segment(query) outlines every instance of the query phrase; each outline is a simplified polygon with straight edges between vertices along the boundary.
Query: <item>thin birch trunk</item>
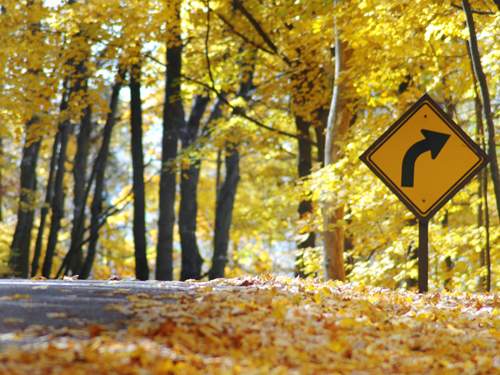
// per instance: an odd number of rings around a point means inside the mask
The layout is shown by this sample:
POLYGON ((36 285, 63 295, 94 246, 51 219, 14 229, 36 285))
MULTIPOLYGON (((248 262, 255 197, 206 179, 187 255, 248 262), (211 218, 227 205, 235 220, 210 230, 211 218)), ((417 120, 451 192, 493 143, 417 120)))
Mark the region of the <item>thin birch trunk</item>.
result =
MULTIPOLYGON (((346 134, 350 124, 351 114, 347 106, 346 92, 350 84, 343 76, 343 72, 345 72, 347 63, 352 55, 352 50, 348 48, 347 43, 340 40, 338 36, 336 37, 335 58, 335 82, 327 127, 325 145, 325 166, 335 164, 342 156, 342 152, 341 148, 338 144, 346 134)), ((323 224, 324 230, 324 276, 326 280, 331 279, 336 280, 345 281, 344 253, 345 237, 343 225, 341 223, 344 216, 344 208, 341 204, 336 206, 325 207, 323 224)))

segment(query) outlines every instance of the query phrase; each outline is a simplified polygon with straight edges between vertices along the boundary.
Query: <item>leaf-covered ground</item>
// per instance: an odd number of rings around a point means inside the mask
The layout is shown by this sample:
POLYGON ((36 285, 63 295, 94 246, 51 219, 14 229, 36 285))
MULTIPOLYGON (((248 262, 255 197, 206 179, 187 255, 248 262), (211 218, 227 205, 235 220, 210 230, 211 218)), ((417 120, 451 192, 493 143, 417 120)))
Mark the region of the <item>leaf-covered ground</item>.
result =
MULTIPOLYGON (((96 326, 86 329, 61 330, 36 344, 9 347, 0 352, 0 374, 140 374, 374 374, 500 374, 500 299, 496 293, 486 294, 432 293, 399 292, 360 285, 318 282, 262 276, 204 282, 193 282, 187 292, 152 297, 146 294, 131 296, 128 304, 116 307, 133 316, 129 329, 115 332, 96 326)), ((35 327, 22 335, 38 335, 40 331, 35 327)))

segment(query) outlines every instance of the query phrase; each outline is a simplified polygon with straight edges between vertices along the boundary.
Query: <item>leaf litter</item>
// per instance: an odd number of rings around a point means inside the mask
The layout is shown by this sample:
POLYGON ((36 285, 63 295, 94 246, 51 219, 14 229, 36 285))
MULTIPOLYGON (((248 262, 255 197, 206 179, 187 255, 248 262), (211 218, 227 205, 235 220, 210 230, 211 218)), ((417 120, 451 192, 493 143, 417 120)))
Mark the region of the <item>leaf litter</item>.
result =
POLYGON ((170 374, 357 374, 500 374, 500 299, 497 293, 476 294, 447 292, 419 294, 413 291, 402 292, 356 284, 283 278, 266 275, 262 276, 186 283, 186 290, 153 297, 145 293, 128 296, 128 303, 114 307, 131 317, 127 330, 112 331, 98 325, 85 329, 67 329, 49 334, 40 327, 18 334, 48 337, 40 342, 4 348, 0 353, 0 374, 7 374, 170 374))

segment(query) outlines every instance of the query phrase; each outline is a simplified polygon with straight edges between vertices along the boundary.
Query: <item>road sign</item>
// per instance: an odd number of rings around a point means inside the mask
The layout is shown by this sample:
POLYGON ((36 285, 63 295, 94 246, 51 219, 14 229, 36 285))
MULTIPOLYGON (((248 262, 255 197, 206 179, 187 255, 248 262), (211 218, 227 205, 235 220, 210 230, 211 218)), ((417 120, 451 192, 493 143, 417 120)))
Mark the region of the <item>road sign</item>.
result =
POLYGON ((425 94, 386 131, 360 158, 391 190, 421 222, 426 222, 489 162, 489 157, 434 101, 429 95, 425 94))

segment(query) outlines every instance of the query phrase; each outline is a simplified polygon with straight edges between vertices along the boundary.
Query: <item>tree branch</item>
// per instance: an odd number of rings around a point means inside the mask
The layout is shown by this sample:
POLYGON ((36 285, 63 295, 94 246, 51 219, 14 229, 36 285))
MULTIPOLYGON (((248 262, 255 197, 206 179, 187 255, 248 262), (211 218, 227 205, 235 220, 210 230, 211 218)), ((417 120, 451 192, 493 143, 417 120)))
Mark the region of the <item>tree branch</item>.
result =
POLYGON ((220 14, 216 13, 219 18, 230 28, 232 32, 242 38, 244 41, 265 52, 272 55, 275 55, 275 52, 269 50, 260 45, 255 42, 250 40, 245 36, 236 30, 234 26, 225 18, 220 14))
MULTIPOLYGON (((471 12, 476 14, 485 15, 494 15, 495 13, 496 12, 488 11, 484 11, 472 10, 471 8, 471 12)), ((451 3, 451 6, 461 10, 464 11, 464 9, 463 7, 456 4, 451 3)))
MULTIPOLYGON (((264 124, 260 121, 253 118, 241 112, 242 111, 230 104, 230 102, 213 87, 206 83, 196 80, 185 75, 181 73, 178 73, 181 77, 189 81, 200 85, 215 93, 219 99, 233 110, 235 114, 246 119, 259 127, 263 128, 281 135, 287 136, 296 139, 303 139, 307 142, 314 146, 317 146, 317 143, 298 135, 293 134, 270 127, 264 124)), ((146 53, 145 57, 147 57, 159 64, 169 69, 166 64, 160 61, 154 57, 146 53)))
POLYGON ((290 66, 292 65, 289 59, 285 56, 279 53, 278 49, 274 43, 273 43, 269 37, 256 20, 248 11, 243 5, 240 0, 232 0, 237 9, 241 11, 241 12, 247 19, 252 25, 257 32, 266 43, 271 50, 277 55, 281 57, 286 64, 290 66))

